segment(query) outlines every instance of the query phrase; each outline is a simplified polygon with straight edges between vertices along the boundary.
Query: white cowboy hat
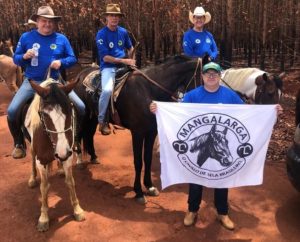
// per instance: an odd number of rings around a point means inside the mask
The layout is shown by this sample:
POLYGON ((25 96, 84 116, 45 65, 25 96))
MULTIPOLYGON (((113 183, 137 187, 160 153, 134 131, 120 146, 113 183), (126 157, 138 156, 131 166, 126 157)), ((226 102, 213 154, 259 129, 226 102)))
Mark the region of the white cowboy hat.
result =
POLYGON ((54 13, 53 9, 49 6, 42 6, 38 8, 37 14, 33 14, 30 18, 31 20, 36 21, 39 16, 51 19, 60 20, 61 18, 61 16, 55 16, 54 13))
POLYGON ((194 23, 193 18, 195 16, 205 16, 205 23, 203 24, 206 24, 210 22, 211 18, 211 14, 209 12, 205 12, 204 8, 202 7, 197 7, 195 8, 193 14, 190 10, 189 13, 189 19, 191 23, 194 23))
POLYGON ((36 22, 30 19, 28 19, 27 23, 24 23, 25 26, 31 25, 35 26, 34 25, 36 26, 38 24, 36 22))

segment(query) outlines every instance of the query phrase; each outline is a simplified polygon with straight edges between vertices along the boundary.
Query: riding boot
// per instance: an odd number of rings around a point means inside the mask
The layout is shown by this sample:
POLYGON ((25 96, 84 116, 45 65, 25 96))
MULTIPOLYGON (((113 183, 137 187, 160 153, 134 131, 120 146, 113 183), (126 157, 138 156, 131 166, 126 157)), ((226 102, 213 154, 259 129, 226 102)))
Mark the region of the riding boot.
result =
POLYGON ((15 159, 17 159, 24 158, 26 155, 25 143, 23 134, 21 129, 22 128, 18 126, 16 122, 13 122, 11 121, 7 118, 8 125, 10 132, 13 137, 14 141, 14 149, 12 153, 12 157, 15 159))

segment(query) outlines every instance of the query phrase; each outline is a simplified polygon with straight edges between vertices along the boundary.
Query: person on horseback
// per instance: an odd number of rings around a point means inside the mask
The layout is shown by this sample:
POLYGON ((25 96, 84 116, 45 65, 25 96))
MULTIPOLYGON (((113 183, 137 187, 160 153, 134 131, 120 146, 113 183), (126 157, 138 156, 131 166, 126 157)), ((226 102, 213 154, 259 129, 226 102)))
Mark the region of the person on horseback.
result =
POLYGON ((107 109, 112 92, 117 68, 122 65, 135 66, 136 61, 133 58, 133 47, 128 33, 126 29, 118 26, 121 16, 123 16, 123 13, 121 13, 119 4, 107 4, 106 8, 106 12, 104 13, 106 20, 106 26, 100 30, 98 32, 96 36, 96 42, 99 60, 100 62, 101 77, 101 81, 102 91, 99 100, 99 104, 98 108, 99 112, 98 115, 99 131, 103 134, 110 134, 108 123, 104 121, 107 109), (128 58, 126 58, 126 48, 128 51, 128 58))
MULTIPOLYGON (((18 43, 13 59, 15 64, 24 68, 24 80, 20 88, 17 92, 9 106, 7 111, 8 115, 7 119, 9 128, 14 140, 15 147, 12 153, 13 158, 18 159, 26 156, 25 143, 21 128, 20 115, 23 105, 34 96, 35 92, 30 85, 30 81, 33 80, 40 83, 45 79, 49 69, 51 79, 59 79, 59 72, 61 68, 68 68, 75 64, 77 60, 74 54, 74 52, 67 37, 62 34, 55 32, 55 30, 57 23, 61 18, 60 16, 56 16, 50 6, 41 6, 36 13, 29 18, 37 23, 37 28, 22 34, 18 43)), ((80 117, 84 116, 85 110, 85 105, 77 95, 72 91, 68 96, 77 108, 80 117)))
POLYGON ((211 18, 210 13, 205 11, 202 7, 195 7, 193 14, 190 10, 189 15, 189 21, 193 24, 193 28, 190 29, 184 33, 183 42, 183 46, 184 54, 188 56, 194 57, 198 57, 202 58, 206 55, 210 56, 209 57, 209 61, 215 60, 218 54, 218 50, 214 39, 212 34, 204 29, 204 25, 210 22, 211 18))

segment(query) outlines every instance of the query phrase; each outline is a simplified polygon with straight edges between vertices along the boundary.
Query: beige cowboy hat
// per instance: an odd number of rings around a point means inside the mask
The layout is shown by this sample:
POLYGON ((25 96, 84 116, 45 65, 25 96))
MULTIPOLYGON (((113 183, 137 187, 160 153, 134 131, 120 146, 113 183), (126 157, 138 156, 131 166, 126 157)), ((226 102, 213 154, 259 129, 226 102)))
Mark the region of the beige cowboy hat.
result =
POLYGON ((53 9, 49 6, 41 6, 40 8, 39 6, 37 13, 32 15, 30 18, 31 20, 36 21, 38 17, 43 17, 51 19, 60 20, 61 18, 61 16, 55 16, 54 13, 53 9))
POLYGON ((119 4, 107 4, 106 8, 106 12, 102 14, 104 15, 113 14, 123 16, 125 15, 122 13, 121 14, 120 6, 119 4))
POLYGON ((203 24, 206 24, 210 22, 211 20, 211 14, 209 12, 205 12, 205 11, 203 7, 197 7, 195 8, 193 14, 190 10, 189 13, 189 19, 191 23, 194 23, 193 18, 195 16, 205 16, 205 23, 203 24))
POLYGON ((26 26, 35 26, 38 24, 36 22, 30 19, 27 19, 29 20, 25 23, 23 24, 26 26))

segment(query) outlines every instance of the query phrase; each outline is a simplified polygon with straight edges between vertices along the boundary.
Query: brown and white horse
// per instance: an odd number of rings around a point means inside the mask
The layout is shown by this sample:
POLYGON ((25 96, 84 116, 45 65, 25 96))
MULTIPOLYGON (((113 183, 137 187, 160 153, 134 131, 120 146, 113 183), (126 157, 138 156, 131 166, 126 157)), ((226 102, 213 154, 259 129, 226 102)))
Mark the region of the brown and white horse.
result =
POLYGON ((283 83, 281 78, 284 76, 284 73, 280 74, 279 76, 273 75, 259 69, 255 68, 240 68, 238 69, 232 68, 226 70, 222 73, 221 84, 230 88, 236 91, 247 98, 253 103, 258 104, 274 104, 279 103, 282 90, 283 83))
POLYGON ((45 231, 49 228, 48 205, 48 195, 49 187, 48 176, 49 167, 52 161, 56 159, 62 163, 65 174, 65 181, 69 189, 70 197, 74 212, 74 216, 77 221, 81 221, 85 219, 84 212, 79 203, 75 190, 75 184, 72 172, 72 149, 74 142, 74 110, 66 94, 72 90, 76 83, 69 83, 65 87, 51 79, 49 79, 39 85, 32 81, 30 82, 33 88, 37 93, 27 112, 25 120, 25 126, 31 138, 31 148, 33 167, 31 176, 28 183, 31 187, 37 184, 36 177, 36 168, 38 169, 41 179, 40 187, 42 199, 41 213, 38 222, 37 229, 40 231, 45 231))

